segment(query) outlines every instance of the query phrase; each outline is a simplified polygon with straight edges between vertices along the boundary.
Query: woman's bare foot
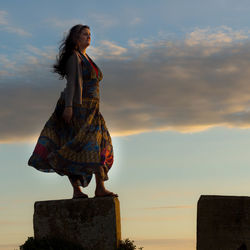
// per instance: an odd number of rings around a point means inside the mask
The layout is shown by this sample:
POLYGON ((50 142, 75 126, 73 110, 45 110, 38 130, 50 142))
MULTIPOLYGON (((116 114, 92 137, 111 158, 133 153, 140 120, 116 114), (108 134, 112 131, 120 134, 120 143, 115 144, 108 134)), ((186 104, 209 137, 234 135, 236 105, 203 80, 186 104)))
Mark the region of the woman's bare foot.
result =
POLYGON ((118 197, 118 194, 116 194, 104 188, 99 188, 97 187, 95 191, 95 197, 105 197, 109 196, 114 197, 118 197))
POLYGON ((104 181, 96 174, 95 176, 96 178, 96 182, 95 197, 105 197, 109 196, 114 197, 118 197, 118 194, 116 194, 106 189, 104 185, 104 181))
POLYGON ((88 195, 82 192, 79 186, 76 188, 74 188, 73 194, 73 198, 88 198, 88 195))
POLYGON ((88 198, 88 195, 83 193, 81 190, 79 185, 78 184, 76 179, 70 176, 68 176, 69 179, 72 185, 73 189, 73 198, 72 196, 73 200, 75 198, 88 198))
POLYGON ((79 193, 75 193, 74 191, 73 195, 73 199, 78 198, 88 198, 88 195, 81 192, 79 193))

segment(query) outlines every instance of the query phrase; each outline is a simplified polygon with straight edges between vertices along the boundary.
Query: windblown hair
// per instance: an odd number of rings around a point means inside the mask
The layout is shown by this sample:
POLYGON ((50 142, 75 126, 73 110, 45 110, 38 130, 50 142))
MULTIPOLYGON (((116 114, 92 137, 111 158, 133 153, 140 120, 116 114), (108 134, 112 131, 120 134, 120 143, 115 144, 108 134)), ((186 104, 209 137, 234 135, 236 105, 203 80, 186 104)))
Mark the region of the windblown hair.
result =
POLYGON ((80 33, 84 28, 90 29, 89 26, 80 24, 73 26, 66 37, 62 39, 61 44, 59 47, 59 56, 60 57, 56 56, 56 62, 53 66, 53 73, 57 73, 60 75, 60 79, 62 79, 65 77, 66 73, 66 67, 67 59, 72 55, 73 51, 79 49, 78 44, 80 33))

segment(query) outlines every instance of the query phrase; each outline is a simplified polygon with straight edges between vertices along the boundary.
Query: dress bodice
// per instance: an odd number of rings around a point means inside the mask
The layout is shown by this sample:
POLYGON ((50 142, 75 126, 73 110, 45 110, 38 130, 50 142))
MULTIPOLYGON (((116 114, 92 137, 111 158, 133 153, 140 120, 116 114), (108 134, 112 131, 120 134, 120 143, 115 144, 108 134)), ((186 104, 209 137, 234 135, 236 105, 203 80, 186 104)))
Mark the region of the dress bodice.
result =
POLYGON ((81 59, 82 57, 83 69, 83 87, 82 96, 83 100, 85 98, 95 99, 99 100, 99 82, 102 78, 102 73, 98 66, 94 63, 92 59, 87 55, 89 59, 89 61, 80 51, 81 59))

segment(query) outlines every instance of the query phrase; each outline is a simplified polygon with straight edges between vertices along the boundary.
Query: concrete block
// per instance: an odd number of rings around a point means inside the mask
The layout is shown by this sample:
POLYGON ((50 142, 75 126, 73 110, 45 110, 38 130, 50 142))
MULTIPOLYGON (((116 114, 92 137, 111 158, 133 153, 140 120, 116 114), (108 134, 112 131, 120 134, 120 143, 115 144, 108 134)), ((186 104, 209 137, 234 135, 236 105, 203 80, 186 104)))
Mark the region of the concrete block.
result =
POLYGON ((74 199, 39 201, 35 202, 34 207, 33 223, 35 239, 42 239, 43 237, 54 238, 59 238, 77 243, 86 249, 91 250, 115 250, 119 244, 121 237, 120 210, 119 201, 117 197, 102 197, 102 198, 74 199))
POLYGON ((242 196, 230 196, 208 195, 202 195, 198 201, 197 214, 197 250, 250 250, 250 197, 242 196))

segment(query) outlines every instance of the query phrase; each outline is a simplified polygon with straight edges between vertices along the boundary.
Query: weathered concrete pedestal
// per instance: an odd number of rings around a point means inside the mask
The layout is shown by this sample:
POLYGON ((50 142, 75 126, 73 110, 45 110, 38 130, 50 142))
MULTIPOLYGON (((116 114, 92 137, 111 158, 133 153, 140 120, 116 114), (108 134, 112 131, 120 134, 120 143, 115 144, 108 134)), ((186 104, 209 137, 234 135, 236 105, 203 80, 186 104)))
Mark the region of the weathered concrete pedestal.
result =
POLYGON ((197 250, 250 250, 250 197, 240 196, 228 196, 206 195, 202 195, 198 201, 197 214, 197 250))
POLYGON ((54 238, 58 238, 74 242, 79 244, 86 249, 97 250, 115 250, 117 247, 121 238, 120 209, 118 197, 103 197, 101 198, 77 199, 42 201, 35 202, 34 207, 34 214, 33 218, 34 234, 35 239, 42 239, 43 237, 54 238))

